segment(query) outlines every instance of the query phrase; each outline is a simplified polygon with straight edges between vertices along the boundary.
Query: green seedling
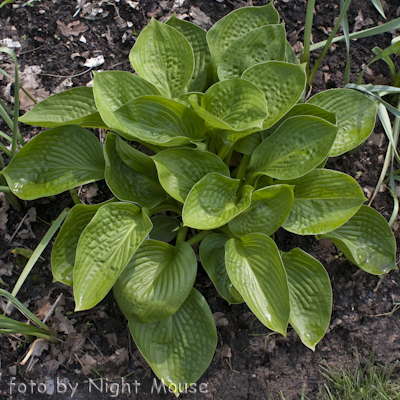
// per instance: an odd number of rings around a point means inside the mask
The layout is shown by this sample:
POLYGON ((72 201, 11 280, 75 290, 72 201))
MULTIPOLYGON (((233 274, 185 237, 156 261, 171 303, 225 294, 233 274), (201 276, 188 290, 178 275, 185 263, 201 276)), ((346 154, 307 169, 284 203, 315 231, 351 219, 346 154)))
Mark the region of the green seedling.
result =
POLYGON ((51 96, 20 118, 20 122, 48 128, 23 147, 2 172, 14 194, 25 201, 55 195, 84 184, 104 179, 115 197, 99 205, 76 204, 69 213, 56 240, 51 257, 54 280, 73 286, 77 312, 95 307, 112 289, 119 307, 128 320, 130 329, 137 346, 157 376, 177 395, 199 379, 212 360, 217 343, 217 334, 211 311, 204 297, 194 287, 199 259, 221 296, 231 304, 245 302, 263 324, 272 331, 285 335, 290 322, 306 346, 313 350, 328 329, 332 305, 330 279, 321 263, 299 248, 281 253, 271 236, 280 228, 299 235, 316 235, 318 239, 329 237, 354 264, 372 274, 381 275, 395 268, 396 243, 389 225, 379 213, 363 204, 366 200, 358 183, 347 174, 323 168, 328 157, 338 156, 357 147, 368 138, 375 124, 378 102, 355 90, 337 89, 319 93, 304 103, 307 78, 305 64, 299 64, 286 38, 285 27, 271 2, 265 6, 238 9, 218 22, 207 32, 174 16, 164 24, 154 20, 141 32, 128 58, 138 75, 120 71, 95 72, 93 88, 79 87, 51 96), (102 128, 108 131, 104 146, 86 128, 102 128), (135 149, 138 144, 152 151, 151 157, 135 149))

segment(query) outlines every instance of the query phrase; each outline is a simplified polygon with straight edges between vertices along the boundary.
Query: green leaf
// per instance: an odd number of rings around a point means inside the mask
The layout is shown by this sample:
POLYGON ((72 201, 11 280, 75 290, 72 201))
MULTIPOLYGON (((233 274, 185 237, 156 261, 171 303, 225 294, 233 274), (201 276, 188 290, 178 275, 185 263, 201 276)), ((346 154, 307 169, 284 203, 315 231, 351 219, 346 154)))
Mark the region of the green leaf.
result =
POLYGON ((204 122, 194 111, 182 104, 176 101, 158 96, 142 96, 130 101, 119 108, 113 114, 123 128, 128 139, 132 140, 139 139, 145 142, 160 146, 175 146, 186 145, 204 138, 206 129, 204 122))
POLYGON ((76 87, 53 95, 34 106, 31 110, 19 118, 19 122, 30 125, 34 125, 42 127, 52 128, 71 124, 86 127, 109 129, 103 121, 96 107, 93 95, 93 89, 89 87, 76 87))
POLYGON ((156 322, 168 317, 175 313, 185 301, 191 292, 197 274, 197 258, 191 246, 184 242, 178 243, 176 247, 163 242, 152 240, 145 240, 130 260, 114 285, 114 294, 119 307, 128 320, 135 320, 142 323, 156 322))
POLYGON ((44 131, 36 136, 19 151, 2 173, 5 177, 12 192, 21 199, 30 200, 55 195, 84 184, 103 179, 105 166, 102 148, 95 136, 87 130, 75 125, 67 125, 44 131))
POLYGON ((53 276, 53 282, 61 282, 72 287, 73 283, 73 271, 78 243, 81 234, 96 213, 99 208, 105 204, 105 203, 94 205, 86 205, 80 204, 73 207, 69 213, 61 228, 53 247, 51 255, 51 265, 53 276))
POLYGON ((319 106, 332 113, 336 113, 337 124, 340 128, 338 132, 337 137, 330 153, 331 158, 340 155, 355 148, 365 141, 371 133, 375 125, 375 121, 377 112, 377 102, 371 100, 363 94, 349 89, 334 89, 327 90, 316 95, 311 98, 307 103, 319 106))
POLYGON ((207 69, 211 60, 211 55, 206 38, 207 31, 190 22, 182 20, 176 17, 175 13, 166 23, 166 24, 171 26, 180 32, 187 39, 191 46, 194 54, 194 70, 188 87, 188 91, 203 91, 206 83, 207 75, 207 69))
POLYGON ((80 311, 93 307, 105 297, 114 284, 132 256, 151 230, 152 226, 150 219, 136 205, 127 203, 112 203, 101 207, 81 235, 78 245, 73 276, 74 286, 75 310, 80 311))
POLYGON ((232 282, 243 298, 250 309, 262 323, 270 329, 280 333, 285 336, 290 313, 288 284, 285 270, 277 247, 273 240, 264 234, 258 233, 251 233, 239 239, 231 239, 227 242, 225 247, 226 251, 225 261, 228 274, 232 282))
POLYGON ((262 142, 253 152, 249 166, 249 174, 265 174, 274 178, 281 179, 294 179, 306 174, 318 166, 328 155, 335 140, 338 129, 337 127, 320 118, 311 116, 296 116, 288 119, 278 127, 275 133, 262 142))
POLYGON ((299 64, 299 60, 298 60, 296 55, 293 49, 288 41, 286 39, 285 48, 285 61, 292 64, 299 64))
POLYGON ((243 73, 242 78, 251 82, 261 89, 267 101, 269 115, 263 124, 263 129, 267 129, 273 125, 289 111, 299 100, 305 88, 306 83, 305 64, 300 65, 296 65, 278 61, 270 61, 252 66, 243 73))
POLYGON ((297 104, 289 111, 277 122, 270 128, 261 132, 263 139, 265 139, 272 135, 280 126, 284 122, 291 117, 305 115, 318 117, 327 121, 336 126, 336 119, 335 114, 327 111, 320 107, 314 105, 308 104, 297 104))
POLYGON ((205 230, 209 230, 221 227, 227 223, 237 215, 249 207, 251 200, 252 187, 248 185, 244 186, 242 194, 239 200, 237 197, 239 185, 239 180, 230 178, 217 173, 209 173, 198 182, 192 189, 187 197, 182 214, 184 225, 197 229, 205 230))
POLYGON ((285 46, 286 36, 285 29, 283 24, 279 25, 266 25, 250 31, 233 42, 223 55, 218 66, 218 76, 221 81, 234 78, 240 78, 243 72, 250 67, 257 64, 273 60, 284 61, 285 57, 285 46))
POLYGON ((243 236, 249 233, 254 233, 258 232, 270 236, 280 227, 287 217, 292 207, 294 199, 293 187, 288 185, 276 185, 263 188, 253 192, 250 207, 229 222, 229 228, 233 234, 239 237, 243 236))
POLYGON ((196 95, 192 95, 188 98, 194 110, 212 127, 225 130, 242 131, 252 129, 260 130, 262 127, 262 123, 268 114, 267 103, 263 94, 255 85, 242 79, 237 78, 216 83, 208 89, 206 93, 201 98, 201 106, 198 105, 196 95))
POLYGON ((208 236, 201 242, 199 252, 201 263, 217 290, 221 297, 225 299, 230 304, 238 304, 244 301, 242 297, 233 285, 227 273, 225 265, 225 245, 229 238, 223 234, 214 233, 208 236))
POLYGON ((317 169, 300 178, 286 181, 278 181, 275 183, 283 183, 295 186, 294 191, 294 204, 288 217, 282 225, 287 230, 293 233, 301 235, 321 234, 329 232, 337 228, 342 225, 352 217, 366 200, 362 190, 356 181, 348 175, 337 171, 321 169, 317 169))
POLYGON ((93 83, 93 93, 97 108, 106 124, 111 128, 123 131, 124 127, 120 125, 118 120, 114 117, 113 112, 123 105, 139 96, 148 95, 160 95, 158 89, 144 79, 132 73, 121 71, 106 71, 95 73, 93 83))
POLYGON ((140 151, 136 150, 113 133, 108 133, 104 147, 104 153, 106 164, 105 177, 107 184, 116 197, 122 200, 136 203, 143 207, 149 208, 153 208, 167 198, 166 194, 159 182, 154 162, 151 158, 140 151))
POLYGON ((168 243, 172 241, 177 235, 177 232, 180 225, 180 222, 176 219, 172 217, 165 215, 156 215, 151 217, 152 225, 153 223, 153 228, 149 234, 150 239, 152 239, 168 243))
POLYGON ((211 51, 213 68, 215 70, 225 52, 232 43, 239 38, 252 30, 268 24, 279 24, 279 15, 272 3, 270 3, 261 7, 247 7, 241 8, 230 13, 215 24, 207 33, 207 40, 211 51))
POLYGON ((310 255, 298 248, 296 248, 281 255, 288 278, 290 297, 290 316, 289 321, 298 334, 305 345, 314 351, 316 345, 323 337, 329 326, 332 307, 332 291, 329 277, 322 264, 310 255))
POLYGON ((235 143, 234 148, 237 152, 247 155, 251 155, 256 148, 261 144, 262 140, 261 132, 256 132, 252 134, 251 134, 240 139, 235 143))
POLYGON ((144 324, 130 320, 129 325, 132 336, 138 348, 158 378, 167 386, 173 390, 176 396, 198 380, 207 368, 211 362, 217 345, 217 334, 211 311, 205 299, 197 290, 193 288, 187 300, 175 314, 159 322, 144 324))
POLYGON ((131 63, 138 75, 145 79, 158 88, 163 96, 172 98, 177 97, 184 92, 186 87, 190 82, 194 69, 194 64, 195 60, 192 48, 187 39, 175 29, 152 18, 150 23, 143 29, 131 51, 129 57, 131 63))
POLYGON ((156 165, 159 179, 165 191, 180 202, 184 203, 188 194, 194 185, 209 173, 216 172, 228 177, 230 176, 229 168, 225 165, 221 159, 214 154, 210 152, 184 148, 168 149, 161 152, 153 157, 156 165))
POLYGON ((331 238, 334 243, 350 261, 360 268, 371 274, 378 275, 382 275, 392 270, 397 269, 396 260, 396 242, 391 229, 384 217, 380 215, 377 211, 367 206, 362 206, 353 217, 340 227, 323 235, 318 235, 316 239, 331 238))

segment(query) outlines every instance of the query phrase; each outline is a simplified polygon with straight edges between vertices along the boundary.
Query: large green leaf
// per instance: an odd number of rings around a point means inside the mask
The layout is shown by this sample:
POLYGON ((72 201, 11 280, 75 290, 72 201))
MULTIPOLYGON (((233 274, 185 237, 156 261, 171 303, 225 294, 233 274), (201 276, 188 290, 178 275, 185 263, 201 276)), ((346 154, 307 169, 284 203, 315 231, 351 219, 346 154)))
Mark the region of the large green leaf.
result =
POLYGON ((104 147, 104 152, 106 164, 105 177, 107 184, 117 198, 122 200, 136 203, 143 207, 153 208, 168 197, 159 182, 155 165, 152 159, 140 151, 136 150, 113 133, 108 133, 104 147))
POLYGON ((278 127, 275 133, 262 142, 253 152, 249 166, 249 174, 265 174, 274 178, 281 179, 292 179, 297 178, 306 174, 318 166, 328 155, 335 140, 338 128, 319 117, 307 116, 296 116, 288 119, 278 127))
POLYGON ((196 229, 208 230, 218 228, 224 225, 247 208, 249 207, 251 200, 252 187, 248 185, 244 186, 240 198, 237 198, 239 186, 239 180, 227 177, 218 173, 209 173, 194 186, 187 197, 182 214, 183 221, 185 225, 196 229))
POLYGON ((197 290, 193 288, 188 298, 176 313, 169 317, 158 322, 144 324, 130 320, 129 325, 132 336, 138 348, 158 378, 174 392, 176 396, 198 380, 207 368, 211 362, 217 345, 217 334, 211 311, 205 299, 197 290))
POLYGON ((106 129, 108 128, 101 118, 96 106, 93 95, 93 89, 89 87, 76 87, 53 95, 39 103, 24 115, 19 118, 19 121, 25 124, 51 128, 69 124, 79 125, 83 127, 102 128, 106 129))
POLYGON ((13 193, 24 200, 33 200, 39 198, 58 194, 84 184, 103 179, 105 166, 103 152, 100 144, 94 135, 87 130, 75 125, 67 125, 50 129, 39 134, 28 143, 19 151, 6 168, 1 171, 13 193))
POLYGON ((214 233, 205 238, 201 243, 199 251, 202 266, 206 271, 221 297, 225 299, 230 304, 235 304, 242 303, 244 300, 233 285, 227 273, 225 265, 225 245, 229 238, 223 234, 214 233))
POLYGON ((237 152, 247 155, 251 155, 256 148, 260 145, 263 139, 262 138, 261 132, 256 132, 242 138, 235 143, 234 148, 237 152))
POLYGON ((315 345, 321 340, 329 326, 332 307, 332 291, 330 283, 330 279, 322 264, 310 255, 298 248, 295 248, 289 252, 281 254, 288 278, 290 297, 290 316, 289 321, 298 334, 303 343, 312 350, 315 350, 315 345))
POLYGON ((253 129, 258 130, 262 129, 262 123, 268 114, 267 103, 263 94, 254 84, 242 79, 236 78, 216 83, 207 90, 207 91, 201 98, 201 107, 197 102, 197 95, 191 95, 189 99, 194 110, 212 127, 225 130, 241 131, 253 129))
POLYGON ((313 105, 308 103, 306 104, 297 104, 292 108, 278 121, 270 128, 265 130, 261 132, 263 139, 265 139, 272 135, 280 126, 283 122, 292 117, 297 116, 305 115, 318 117, 323 119, 329 122, 334 125, 336 125, 336 120, 335 113, 329 112, 318 106, 313 105))
POLYGON ((194 185, 209 173, 216 172, 229 177, 230 173, 228 167, 223 163, 221 159, 211 152, 200 151, 195 149, 181 148, 177 149, 168 149, 159 153, 153 157, 156 164, 158 175, 162 186, 169 194, 180 202, 184 203, 188 194, 194 185))
POLYGON ((376 211, 370 207, 366 206, 362 206, 353 217, 340 227, 323 235, 318 235, 316 239, 331 238, 334 243, 345 255, 351 262, 369 273, 377 275, 382 275, 392 270, 397 269, 396 260, 396 242, 390 227, 384 218, 376 211))
POLYGON ((206 129, 204 122, 195 112, 181 103, 176 101, 158 96, 142 96, 130 101, 119 108, 113 114, 123 128, 128 139, 133 140, 137 138, 143 141, 160 146, 174 146, 187 145, 194 141, 203 140, 206 129))
POLYGON ((153 227, 149 235, 150 239, 161 241, 168 243, 172 241, 177 235, 180 224, 179 219, 175 218, 165 215, 156 215, 151 217, 151 222, 152 220, 153 227))
POLYGON ((286 230, 300 235, 321 234, 329 232, 337 228, 342 225, 352 217, 366 200, 362 190, 356 181, 348 175, 337 171, 321 169, 317 169, 300 178, 286 181, 277 181, 277 183, 283 183, 295 186, 294 191, 294 204, 288 217, 282 225, 286 230))
POLYGON ((285 47, 286 35, 284 25, 270 24, 253 30, 235 40, 225 52, 220 61, 217 72, 220 81, 233 78, 240 78, 243 72, 250 67, 257 64, 273 60, 284 61, 285 57, 285 47))
POLYGON ((269 115, 263 124, 263 129, 267 129, 277 122, 281 118, 298 102, 305 88, 306 83, 305 64, 298 65, 277 61, 270 61, 252 66, 243 73, 242 78, 251 82, 261 89, 264 94, 267 101, 269 115))
POLYGON ((165 24, 159 22, 152 18, 151 22, 143 29, 131 51, 129 57, 131 63, 138 75, 145 79, 158 88, 163 96, 172 98, 177 97, 184 92, 186 87, 190 82, 194 69, 194 56, 192 48, 187 39, 174 28, 165 24))
POLYGON ((226 251, 225 259, 227 271, 230 279, 245 301, 251 310, 263 324, 270 329, 280 333, 285 336, 290 313, 288 284, 285 270, 277 247, 273 240, 264 234, 258 233, 252 233, 246 235, 239 239, 231 239, 227 242, 225 247, 226 251))
POLYGON ((74 206, 69 213, 61 228, 53 247, 51 255, 51 265, 54 282, 61 282, 70 286, 73 286, 73 271, 78 243, 81 234, 96 213, 99 208, 105 204, 105 203, 94 205, 89 205, 79 204, 74 206))
POLYGON ((123 131, 124 127, 120 125, 118 120, 114 117, 113 112, 123 105, 139 96, 148 95, 160 95, 158 89, 144 79, 132 73, 123 71, 106 71, 95 73, 93 83, 93 93, 97 108, 106 124, 111 128, 123 131))
POLYGON ((105 297, 112 287, 134 253, 150 231, 152 227, 150 219, 136 205, 127 203, 113 203, 102 206, 82 233, 78 245, 73 276, 74 286, 75 310, 80 311, 93 307, 105 297))
POLYGON ((219 21, 211 28, 207 34, 207 39, 211 52, 213 69, 216 69, 224 53, 233 42, 239 38, 252 30, 267 24, 279 24, 279 14, 275 9, 272 2, 262 7, 247 7, 241 8, 230 13, 219 21))
POLYGON ((229 228, 236 236, 240 237, 250 233, 254 233, 258 232, 270 236, 280 227, 287 217, 294 202, 293 187, 288 185, 275 185, 263 188, 253 192, 250 207, 229 222, 229 228))
POLYGON ((163 242, 152 240, 145 240, 130 260, 114 285, 114 294, 119 307, 128 320, 136 320, 142 323, 156 322, 168 317, 175 313, 189 296, 195 280, 197 271, 197 258, 191 246, 183 241, 175 247, 163 242))
POLYGON ((359 92, 348 89, 332 89, 320 93, 312 97, 307 103, 313 104, 321 107, 328 111, 336 114, 337 124, 340 128, 337 137, 330 153, 331 158, 340 155, 358 146, 366 140, 374 128, 377 111, 377 102, 370 99, 365 95, 359 92))
POLYGON ((209 66, 211 59, 211 55, 206 38, 207 32, 200 27, 190 22, 179 19, 175 14, 165 23, 171 26, 180 32, 187 39, 191 46, 194 54, 194 70, 188 87, 188 91, 203 91, 206 83, 207 75, 207 67, 209 66))

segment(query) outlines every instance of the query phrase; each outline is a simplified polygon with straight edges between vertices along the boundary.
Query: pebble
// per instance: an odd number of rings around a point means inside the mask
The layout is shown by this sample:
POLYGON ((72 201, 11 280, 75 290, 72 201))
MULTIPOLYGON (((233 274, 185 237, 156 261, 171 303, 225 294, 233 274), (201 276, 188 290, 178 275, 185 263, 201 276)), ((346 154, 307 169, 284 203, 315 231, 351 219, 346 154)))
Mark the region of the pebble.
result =
POLYGON ((12 376, 16 376, 17 372, 17 367, 18 366, 14 365, 10 367, 9 368, 9 374, 12 376))

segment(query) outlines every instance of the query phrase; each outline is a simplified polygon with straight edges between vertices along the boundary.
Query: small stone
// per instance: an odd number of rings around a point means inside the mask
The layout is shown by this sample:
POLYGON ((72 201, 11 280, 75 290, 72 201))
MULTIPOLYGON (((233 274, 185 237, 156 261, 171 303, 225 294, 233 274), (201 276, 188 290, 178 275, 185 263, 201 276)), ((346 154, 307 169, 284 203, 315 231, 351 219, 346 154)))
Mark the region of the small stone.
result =
POLYGON ((256 374, 252 374, 252 378, 256 378, 256 374))
POLYGON ((9 368, 9 374, 12 376, 16 376, 17 372, 17 367, 18 366, 14 365, 10 367, 9 368))
POLYGON ((51 377, 46 377, 45 383, 46 389, 46 394, 49 395, 53 395, 55 390, 55 388, 54 379, 49 378, 51 377))
POLYGON ((231 358, 232 356, 231 348, 229 346, 225 345, 221 351, 221 355, 222 357, 231 358))
POLYGON ((383 156, 382 154, 378 156, 378 163, 383 164, 384 162, 384 154, 383 156))
POLYGON ((229 325, 229 323, 228 319, 224 318, 219 319, 216 323, 216 327, 223 327, 229 325))
POLYGON ((270 354, 275 348, 276 346, 276 341, 275 339, 271 339, 268 344, 267 349, 270 354))

